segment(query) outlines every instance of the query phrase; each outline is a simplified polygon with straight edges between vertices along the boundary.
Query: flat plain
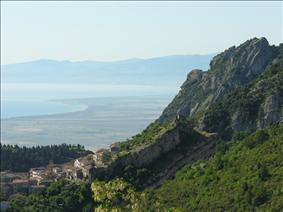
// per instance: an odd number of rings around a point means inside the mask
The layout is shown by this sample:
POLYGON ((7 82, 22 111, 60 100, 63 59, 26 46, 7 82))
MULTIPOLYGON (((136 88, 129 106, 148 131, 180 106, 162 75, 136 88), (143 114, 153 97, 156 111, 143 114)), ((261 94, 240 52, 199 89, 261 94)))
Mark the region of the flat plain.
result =
POLYGON ((30 146, 41 145, 47 145, 63 143, 74 144, 81 144, 93 151, 99 148, 106 147, 113 142, 124 140, 138 133, 159 116, 164 108, 170 102, 171 96, 146 96, 144 97, 119 97, 75 99, 63 100, 55 100, 68 104, 76 104, 85 105, 89 106, 86 110, 75 112, 56 115, 34 116, 17 118, 3 119, 1 121, 2 126, 1 141, 6 144, 14 144, 30 146))

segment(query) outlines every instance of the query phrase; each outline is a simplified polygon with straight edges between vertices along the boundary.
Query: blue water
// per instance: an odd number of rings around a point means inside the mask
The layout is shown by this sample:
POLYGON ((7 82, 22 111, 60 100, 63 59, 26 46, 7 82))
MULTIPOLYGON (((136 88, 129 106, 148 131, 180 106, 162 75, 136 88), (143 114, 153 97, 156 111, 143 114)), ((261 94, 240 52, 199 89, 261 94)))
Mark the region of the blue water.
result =
POLYGON ((54 84, 10 83, 1 83, 1 119, 18 117, 55 114, 73 112, 83 110, 88 106, 82 105, 66 104, 50 100, 67 99, 92 98, 93 97, 120 97, 133 96, 140 97, 152 95, 172 96, 178 91, 178 86, 169 87, 167 86, 150 86, 130 84, 54 84))
POLYGON ((113 85, 101 84, 97 85, 87 84, 1 84, 1 143, 22 145, 27 146, 57 144, 61 143, 80 144, 93 151, 99 148, 107 148, 112 143, 116 141, 122 141, 142 131, 149 123, 158 118, 163 110, 177 92, 179 86, 173 87, 147 86, 135 85, 113 85), (88 106, 87 112, 75 113, 69 115, 47 116, 35 117, 41 115, 61 114, 83 110, 88 106), (74 99, 69 102, 64 99, 74 99), (26 117, 20 119, 15 117, 26 117))
POLYGON ((57 102, 48 101, 22 100, 2 100, 1 103, 1 117, 2 119, 18 117, 31 116, 44 115, 59 114, 64 113, 73 112, 86 109, 87 107, 88 106, 81 105, 77 105, 65 104, 57 102))

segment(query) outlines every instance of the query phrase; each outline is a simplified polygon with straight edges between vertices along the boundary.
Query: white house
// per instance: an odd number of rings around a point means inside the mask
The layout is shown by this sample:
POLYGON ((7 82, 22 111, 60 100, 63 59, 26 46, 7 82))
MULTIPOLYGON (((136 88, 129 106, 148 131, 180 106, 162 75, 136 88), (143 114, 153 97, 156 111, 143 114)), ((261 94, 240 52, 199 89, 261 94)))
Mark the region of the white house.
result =
POLYGON ((44 167, 40 167, 38 168, 34 168, 30 169, 30 178, 38 180, 42 180, 45 173, 45 169, 44 167))

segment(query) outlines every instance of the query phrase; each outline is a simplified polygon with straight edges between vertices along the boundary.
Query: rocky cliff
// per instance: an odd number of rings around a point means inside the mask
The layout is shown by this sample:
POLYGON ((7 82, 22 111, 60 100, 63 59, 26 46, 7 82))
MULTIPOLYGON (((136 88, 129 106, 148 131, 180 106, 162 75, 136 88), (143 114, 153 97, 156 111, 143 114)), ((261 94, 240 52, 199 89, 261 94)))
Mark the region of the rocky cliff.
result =
POLYGON ((274 123, 282 122, 283 117, 283 45, 276 47, 271 47, 265 38, 258 39, 254 38, 237 47, 232 47, 215 57, 210 64, 211 68, 206 72, 197 69, 190 72, 179 93, 165 110, 162 115, 157 121, 157 123, 165 123, 170 122, 176 118, 176 112, 183 117, 181 119, 178 115, 174 127, 168 130, 152 142, 146 145, 141 142, 138 149, 134 149, 126 155, 121 157, 115 161, 106 169, 100 169, 96 170, 92 177, 96 178, 109 179, 116 176, 123 176, 124 168, 130 165, 136 168, 151 167, 162 167, 161 172, 157 174, 160 178, 150 177, 155 178, 155 182, 162 183, 164 179, 174 176, 176 170, 196 159, 204 159, 211 155, 215 144, 220 140, 219 137, 226 139, 230 139, 236 132, 252 130, 259 128, 263 128, 274 123), (169 161, 165 162, 166 155, 169 161))
POLYGON ((278 56, 271 62, 260 76, 246 85, 235 89, 222 99, 223 100, 211 106, 198 120, 198 127, 202 130, 213 132, 217 132, 227 138, 231 137, 232 133, 234 132, 254 130, 258 128, 264 128, 269 125, 281 122, 283 119, 283 48, 282 44, 277 50, 279 51, 278 56))
POLYGON ((164 111, 158 121, 163 122, 172 121, 178 111, 181 111, 184 116, 189 118, 200 112, 208 109, 213 104, 222 100, 224 96, 237 87, 245 85, 259 76, 264 71, 266 67, 273 59, 276 55, 276 53, 265 38, 257 39, 259 38, 254 38, 249 40, 237 47, 234 46, 228 49, 214 57, 210 64, 210 68, 208 71, 194 70, 189 73, 186 80, 183 84, 179 93, 168 106, 164 111))

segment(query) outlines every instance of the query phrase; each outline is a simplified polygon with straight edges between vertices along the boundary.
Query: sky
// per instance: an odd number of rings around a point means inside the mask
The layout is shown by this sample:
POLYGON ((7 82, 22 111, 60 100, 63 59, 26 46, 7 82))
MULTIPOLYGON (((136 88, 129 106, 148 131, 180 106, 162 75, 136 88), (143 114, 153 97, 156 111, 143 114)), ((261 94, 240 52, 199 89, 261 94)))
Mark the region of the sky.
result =
POLYGON ((134 2, 105 2, 91 1, 81 2, 35 1, 31 2, 1 1, 1 64, 16 63, 41 59, 69 60, 74 61, 94 60, 99 61, 112 61, 133 58, 148 58, 168 55, 183 54, 206 54, 220 52, 231 46, 239 44, 253 37, 266 37, 271 44, 277 44, 282 42, 283 7, 281 1, 271 2, 243 2, 183 2, 163 2, 159 1, 153 2, 146 1, 134 2))

